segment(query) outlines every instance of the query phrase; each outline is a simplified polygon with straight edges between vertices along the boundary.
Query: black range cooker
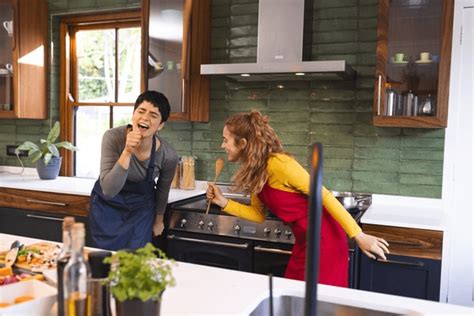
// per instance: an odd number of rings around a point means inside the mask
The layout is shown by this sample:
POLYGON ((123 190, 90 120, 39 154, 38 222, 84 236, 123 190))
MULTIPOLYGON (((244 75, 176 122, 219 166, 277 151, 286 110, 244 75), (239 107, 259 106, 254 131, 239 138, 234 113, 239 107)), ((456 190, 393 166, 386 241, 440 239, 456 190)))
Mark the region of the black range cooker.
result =
MULTIPOLYGON (((205 194, 171 204, 167 213, 166 224, 166 251, 168 256, 180 261, 256 273, 266 274, 271 273, 276 276, 283 276, 294 242, 294 238, 290 227, 277 218, 270 212, 266 212, 267 216, 263 223, 251 222, 225 213, 216 205, 212 204, 209 213, 206 215, 207 201, 205 194)), ((225 193, 226 197, 249 205, 250 199, 241 195, 225 193)), ((355 261, 357 255, 353 244, 349 243, 351 250, 349 260, 355 261)), ((358 222, 365 210, 355 210, 352 214, 358 222)), ((349 272, 351 274, 350 283, 355 270, 352 266, 349 272)))

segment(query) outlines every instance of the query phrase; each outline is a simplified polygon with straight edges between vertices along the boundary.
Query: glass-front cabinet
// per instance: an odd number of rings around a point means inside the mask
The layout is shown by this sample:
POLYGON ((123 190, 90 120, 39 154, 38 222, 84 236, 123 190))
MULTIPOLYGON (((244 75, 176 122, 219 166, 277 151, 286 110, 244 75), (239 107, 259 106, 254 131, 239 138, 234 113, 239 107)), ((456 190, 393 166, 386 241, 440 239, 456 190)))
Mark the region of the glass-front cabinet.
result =
POLYGON ((48 14, 46 0, 0 0, 0 40, 0 118, 12 118, 45 119, 47 115, 47 46, 48 14))
POLYGON ((2 25, 0 28, 0 111, 3 113, 8 113, 13 109, 14 99, 12 82, 13 80, 13 66, 12 62, 13 58, 12 53, 14 46, 14 9, 12 1, 0 1, 0 18, 2 25))
POLYGON ((209 79, 200 75, 200 64, 208 62, 209 55, 210 25, 210 0, 142 0, 142 11, 143 15, 142 24, 144 48, 142 60, 144 73, 146 74, 144 85, 147 89, 156 90, 164 93, 170 101, 171 107, 171 118, 177 120, 208 121, 209 115, 209 79))
POLYGON ((374 103, 374 125, 380 126, 431 128, 446 127, 447 121, 451 41, 452 33, 453 0, 379 0, 379 6, 377 32, 377 56, 374 103))

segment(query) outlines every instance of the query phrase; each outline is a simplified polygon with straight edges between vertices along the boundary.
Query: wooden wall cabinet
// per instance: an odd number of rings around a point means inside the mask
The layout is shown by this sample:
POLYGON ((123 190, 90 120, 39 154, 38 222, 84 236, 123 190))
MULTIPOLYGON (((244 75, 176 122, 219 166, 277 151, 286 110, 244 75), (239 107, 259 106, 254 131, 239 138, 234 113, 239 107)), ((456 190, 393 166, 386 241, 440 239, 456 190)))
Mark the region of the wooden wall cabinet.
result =
POLYGON ((359 289, 383 293, 437 301, 439 300, 441 272, 442 241, 443 233, 439 231, 372 225, 363 225, 364 232, 373 235, 384 238, 389 244, 390 253, 387 257, 387 261, 371 259, 364 255, 360 255, 359 289))
POLYGON ((163 92, 169 100, 171 105, 171 120, 209 121, 209 78, 200 74, 200 65, 208 62, 209 57, 210 43, 211 4, 210 0, 174 0, 170 1, 156 0, 142 0, 142 68, 145 75, 142 84, 147 89, 163 92))
POLYGON ((0 118, 10 118, 43 119, 47 118, 47 98, 48 40, 48 15, 47 2, 43 0, 0 0, 0 21, 3 25, 0 29, 0 118))
POLYGON ((451 48, 453 17, 453 0, 431 0, 414 2, 401 0, 379 0, 377 32, 377 41, 373 120, 374 126, 406 127, 421 128, 441 128, 447 126, 451 48))

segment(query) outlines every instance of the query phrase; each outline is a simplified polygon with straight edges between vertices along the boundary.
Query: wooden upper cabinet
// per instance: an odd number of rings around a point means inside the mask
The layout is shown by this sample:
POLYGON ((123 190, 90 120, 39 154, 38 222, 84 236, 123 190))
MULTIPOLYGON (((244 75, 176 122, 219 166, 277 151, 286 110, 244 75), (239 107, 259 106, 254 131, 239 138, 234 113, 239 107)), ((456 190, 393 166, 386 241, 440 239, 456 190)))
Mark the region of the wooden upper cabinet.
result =
POLYGON ((453 0, 430 0, 418 1, 396 0, 380 0, 378 14, 376 63, 373 124, 377 126, 408 127, 421 128, 441 128, 447 126, 450 63, 453 17, 453 0))
POLYGON ((10 118, 43 119, 47 118, 47 78, 48 58, 47 54, 48 18, 47 2, 43 0, 0 0, 0 19, 3 25, 0 29, 0 118, 10 118))
POLYGON ((143 48, 142 65, 144 76, 143 86, 147 89, 160 91, 166 95, 171 105, 171 120, 209 121, 209 78, 200 75, 200 64, 208 62, 209 57, 210 29, 210 0, 142 0, 142 24, 143 48))

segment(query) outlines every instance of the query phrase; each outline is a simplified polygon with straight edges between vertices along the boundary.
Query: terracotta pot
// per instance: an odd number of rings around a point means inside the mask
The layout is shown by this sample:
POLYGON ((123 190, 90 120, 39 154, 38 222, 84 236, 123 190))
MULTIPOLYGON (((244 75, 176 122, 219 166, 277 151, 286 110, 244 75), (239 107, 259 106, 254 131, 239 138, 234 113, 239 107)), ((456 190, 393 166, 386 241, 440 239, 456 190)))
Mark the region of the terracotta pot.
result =
POLYGON ((54 155, 46 166, 44 162, 43 158, 41 158, 36 162, 36 166, 37 172, 40 178, 40 179, 47 180, 51 180, 56 178, 59 174, 60 169, 62 160, 62 157, 54 157, 54 155))
POLYGON ((116 309, 116 315, 119 316, 135 315, 152 316, 160 316, 161 300, 161 294, 159 300, 149 300, 144 302, 139 299, 128 300, 121 302, 116 299, 115 301, 116 309))

